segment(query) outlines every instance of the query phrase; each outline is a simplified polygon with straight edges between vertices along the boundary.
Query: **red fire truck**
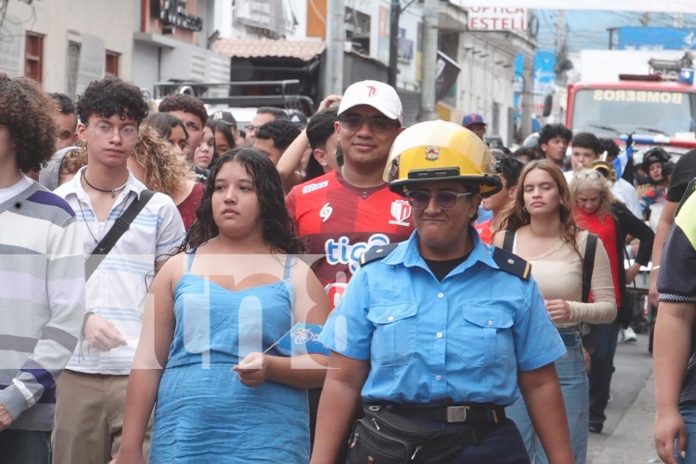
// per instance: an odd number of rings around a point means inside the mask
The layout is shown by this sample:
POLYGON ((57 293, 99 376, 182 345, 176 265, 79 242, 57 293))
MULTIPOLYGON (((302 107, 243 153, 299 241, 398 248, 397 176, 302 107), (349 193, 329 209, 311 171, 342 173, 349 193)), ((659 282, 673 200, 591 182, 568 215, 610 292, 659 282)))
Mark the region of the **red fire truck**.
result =
POLYGON ((658 76, 637 76, 616 82, 598 83, 581 82, 569 85, 566 124, 574 133, 588 131, 602 137, 620 138, 622 135, 635 132, 634 140, 638 143, 648 145, 661 144, 684 148, 696 148, 696 140, 693 135, 696 130, 696 87, 692 85, 664 81, 658 76))

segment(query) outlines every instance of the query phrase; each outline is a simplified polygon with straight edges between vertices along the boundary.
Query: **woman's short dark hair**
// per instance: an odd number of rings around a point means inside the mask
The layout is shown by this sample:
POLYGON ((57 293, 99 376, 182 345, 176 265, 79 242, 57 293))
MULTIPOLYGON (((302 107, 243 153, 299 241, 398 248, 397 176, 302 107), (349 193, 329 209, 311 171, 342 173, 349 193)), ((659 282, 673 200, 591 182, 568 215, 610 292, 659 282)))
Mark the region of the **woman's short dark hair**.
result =
POLYGON ((77 111, 81 122, 86 125, 90 116, 95 115, 106 118, 117 115, 123 118, 133 118, 138 124, 147 116, 149 108, 139 88, 116 77, 107 77, 100 80, 92 81, 77 102, 77 111))
POLYGON ((51 114, 57 111, 56 103, 42 91, 35 82, 24 78, 10 78, 4 74, 0 74, 0 123, 9 129, 11 143, 15 145, 17 166, 22 172, 36 171, 40 170, 42 164, 50 159, 55 149, 55 139, 56 127, 51 114))
POLYGON ((221 133, 227 142, 230 148, 231 149, 235 148, 236 144, 235 138, 232 132, 233 126, 226 122, 222 120, 217 120, 213 119, 208 121, 207 125, 209 125, 213 130, 214 134, 221 133))
POLYGON ((206 184, 206 188, 199 207, 196 212, 197 220, 190 229, 184 242, 179 251, 193 250, 219 234, 219 229, 213 218, 212 205, 212 195, 214 191, 216 178, 222 166, 229 162, 236 161, 244 166, 248 174, 252 177, 260 207, 260 227, 264 241, 269 245, 274 252, 297 253, 302 251, 301 242, 295 235, 293 225, 286 207, 281 179, 276 168, 268 157, 256 149, 249 147, 244 147, 230 150, 220 157, 212 166, 206 184))
POLYGON ((162 139, 167 140, 170 138, 172 129, 176 127, 180 127, 182 128, 187 139, 188 139, 188 133, 184 123, 178 118, 168 113, 154 113, 147 116, 143 121, 144 124, 154 129, 162 139))

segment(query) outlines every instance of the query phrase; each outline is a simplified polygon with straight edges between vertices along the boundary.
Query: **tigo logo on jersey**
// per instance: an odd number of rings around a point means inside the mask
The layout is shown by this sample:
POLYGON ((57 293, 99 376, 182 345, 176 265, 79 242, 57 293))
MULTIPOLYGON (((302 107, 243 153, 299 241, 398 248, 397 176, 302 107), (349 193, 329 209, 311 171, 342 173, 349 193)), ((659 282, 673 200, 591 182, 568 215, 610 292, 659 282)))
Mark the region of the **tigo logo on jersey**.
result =
POLYGON ((389 224, 398 225, 406 227, 410 227, 410 223, 407 220, 410 218, 412 210, 411 206, 407 200, 402 200, 401 199, 392 201, 390 213, 394 219, 389 220, 389 224))
POLYGON ((359 262, 360 258, 366 250, 374 246, 385 245, 390 243, 389 237, 383 234, 374 234, 369 237, 368 242, 359 242, 351 245, 348 236, 340 236, 338 240, 330 239, 326 241, 324 246, 327 262, 332 265, 344 264, 348 264, 350 272, 354 274, 359 267, 359 262))

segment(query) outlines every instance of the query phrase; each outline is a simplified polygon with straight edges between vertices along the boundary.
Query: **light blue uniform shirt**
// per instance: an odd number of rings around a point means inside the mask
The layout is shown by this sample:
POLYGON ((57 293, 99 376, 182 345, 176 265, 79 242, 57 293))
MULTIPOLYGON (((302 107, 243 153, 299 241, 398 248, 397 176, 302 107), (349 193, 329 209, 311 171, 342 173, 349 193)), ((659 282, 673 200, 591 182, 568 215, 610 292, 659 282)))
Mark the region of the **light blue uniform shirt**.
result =
POLYGON ((545 308, 542 297, 535 282, 501 270, 493 258, 493 248, 482 243, 474 230, 469 228, 475 245, 471 254, 439 283, 418 251, 417 232, 400 244, 384 259, 367 264, 353 276, 338 308, 332 313, 319 340, 333 351, 354 359, 370 361, 371 369, 362 390, 363 400, 367 402, 426 403, 442 402, 511 404, 517 397, 517 372, 537 369, 554 361, 565 354, 565 347, 545 308))

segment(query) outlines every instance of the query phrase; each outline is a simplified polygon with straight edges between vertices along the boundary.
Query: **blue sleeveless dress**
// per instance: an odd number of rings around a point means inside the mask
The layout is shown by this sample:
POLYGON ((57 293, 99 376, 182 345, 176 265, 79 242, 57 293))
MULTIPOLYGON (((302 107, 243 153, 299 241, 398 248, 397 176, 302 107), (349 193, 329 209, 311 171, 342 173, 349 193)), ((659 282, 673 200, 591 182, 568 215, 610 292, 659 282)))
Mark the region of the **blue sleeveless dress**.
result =
MULTIPOLYGON (((291 329, 293 293, 287 263, 283 281, 238 291, 231 291, 189 271, 194 254, 188 254, 186 271, 176 286, 174 299, 175 329, 167 364, 159 383, 150 453, 150 463, 217 463, 307 463, 309 459, 309 425, 307 391, 266 380, 260 387, 245 387, 232 369, 249 352, 262 352, 291 329)), ((283 355, 278 350, 272 349, 268 354, 283 355)))

